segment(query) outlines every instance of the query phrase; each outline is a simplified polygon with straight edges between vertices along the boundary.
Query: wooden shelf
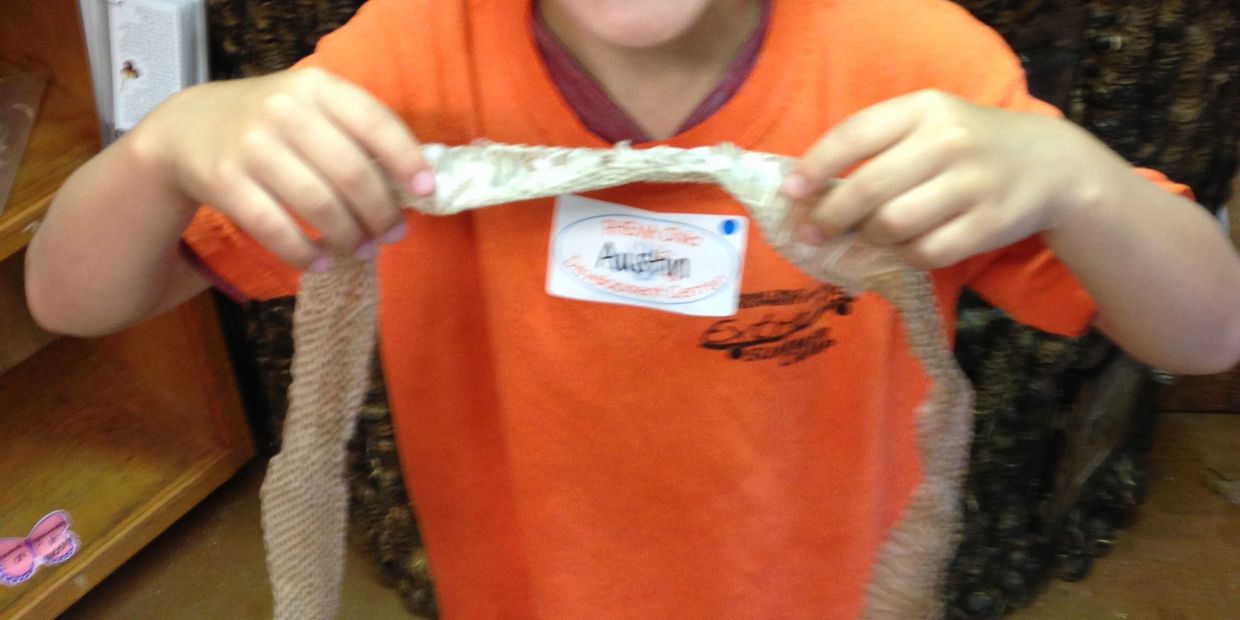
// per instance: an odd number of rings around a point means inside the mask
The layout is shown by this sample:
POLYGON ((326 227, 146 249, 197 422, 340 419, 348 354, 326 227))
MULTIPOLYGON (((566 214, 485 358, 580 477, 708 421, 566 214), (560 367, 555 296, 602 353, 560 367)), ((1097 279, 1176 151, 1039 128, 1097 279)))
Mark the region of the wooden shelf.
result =
POLYGON ((202 298, 174 313, 123 334, 95 341, 61 338, 0 377, 0 422, 6 427, 0 457, 0 534, 20 537, 44 515, 56 509, 68 512, 82 545, 76 555, 63 565, 40 568, 29 581, 12 588, 0 588, 0 617, 53 618, 233 474, 253 453, 226 362, 213 322, 202 322, 214 314, 209 298, 202 298))
POLYGON ((107 338, 91 340, 52 337, 38 329, 26 310, 21 274, 22 250, 64 179, 99 150, 100 140, 76 0, 0 0, 0 71, 40 70, 48 76, 48 86, 4 212, 0 212, 0 425, 0 537, 24 536, 45 513, 66 510, 81 542, 77 554, 61 565, 40 567, 31 579, 14 587, 0 587, 0 619, 54 618, 237 471, 255 452, 211 299, 205 295, 159 318, 107 338))
POLYGON ((22 0, 0 0, 0 66, 4 73, 35 70, 48 75, 48 85, 6 206, 0 214, 0 261, 12 255, 29 243, 31 224, 42 218, 53 195, 70 174, 100 149, 100 136, 76 2, 44 0, 29 2, 22 0))
POLYGON ((53 195, 68 176, 99 150, 99 132, 92 104, 78 100, 62 86, 53 81, 49 85, 28 142, 27 148, 5 208, 0 214, 0 261, 21 250, 30 240, 28 227, 45 213, 53 195))
MULTIPOLYGON (((0 260, 0 375, 31 356, 54 339, 53 335, 44 331, 36 324, 26 308, 24 292, 23 263, 23 254, 19 253, 9 260, 0 260)), ((4 414, 0 414, 1 422, 4 414)))

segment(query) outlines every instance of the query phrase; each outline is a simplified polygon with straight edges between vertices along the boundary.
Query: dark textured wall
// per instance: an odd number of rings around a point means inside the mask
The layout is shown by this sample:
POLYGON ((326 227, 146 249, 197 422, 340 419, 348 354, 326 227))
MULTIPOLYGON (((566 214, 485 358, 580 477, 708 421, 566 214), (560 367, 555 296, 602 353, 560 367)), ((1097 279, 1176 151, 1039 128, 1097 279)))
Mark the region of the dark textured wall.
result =
POLYGON ((1240 140, 1240 3, 1230 0, 1098 0, 1083 2, 1068 0, 958 0, 960 4, 1004 35, 1025 61, 1034 93, 1062 108, 1073 121, 1080 123, 1133 163, 1158 169, 1179 181, 1189 184, 1203 204, 1216 209, 1226 204, 1235 171, 1240 140))

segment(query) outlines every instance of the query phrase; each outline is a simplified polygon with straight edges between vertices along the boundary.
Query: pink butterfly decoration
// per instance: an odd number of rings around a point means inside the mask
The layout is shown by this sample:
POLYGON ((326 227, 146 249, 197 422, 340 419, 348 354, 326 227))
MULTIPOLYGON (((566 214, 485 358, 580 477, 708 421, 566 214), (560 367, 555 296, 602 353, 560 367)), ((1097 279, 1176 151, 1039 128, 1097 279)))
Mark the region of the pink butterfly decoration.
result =
POLYGON ((70 520, 68 514, 62 511, 55 511, 42 518, 32 529, 26 538, 10 538, 0 539, 0 584, 7 586, 14 586, 25 581, 31 577, 39 566, 60 564, 68 560, 78 550, 79 540, 70 530, 70 520))

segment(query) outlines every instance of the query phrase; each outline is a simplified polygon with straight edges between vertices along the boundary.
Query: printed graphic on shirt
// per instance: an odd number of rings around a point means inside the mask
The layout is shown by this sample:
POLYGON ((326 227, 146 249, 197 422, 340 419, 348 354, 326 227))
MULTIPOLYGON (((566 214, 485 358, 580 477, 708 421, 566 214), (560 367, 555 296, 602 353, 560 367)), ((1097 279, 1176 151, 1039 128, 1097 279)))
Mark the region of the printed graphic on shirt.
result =
POLYGON ((573 299, 635 306, 694 316, 728 316, 736 314, 748 222, 743 217, 690 214, 657 213, 568 194, 557 198, 549 247, 547 291, 551 295, 573 299))
POLYGON ((834 285, 824 284, 815 288, 774 290, 741 294, 738 315, 714 322, 701 336, 701 346, 706 349, 721 352, 733 360, 750 362, 755 361, 773 360, 782 365, 791 365, 824 352, 836 344, 828 319, 833 316, 844 317, 850 315, 853 298, 834 285))

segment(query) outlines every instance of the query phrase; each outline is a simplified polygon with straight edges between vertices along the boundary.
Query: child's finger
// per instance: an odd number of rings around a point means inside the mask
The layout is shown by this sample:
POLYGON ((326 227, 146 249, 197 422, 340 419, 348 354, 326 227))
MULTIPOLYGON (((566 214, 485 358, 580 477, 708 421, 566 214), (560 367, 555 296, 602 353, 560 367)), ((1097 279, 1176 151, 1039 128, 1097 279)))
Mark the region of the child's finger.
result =
POLYGON ((283 142, 273 141, 261 155, 251 157, 247 165, 251 175, 267 189, 274 198, 283 204, 285 208, 302 219, 321 234, 323 243, 340 252, 352 252, 368 237, 332 186, 283 142))
POLYGON ((940 145, 936 142, 913 137, 902 142, 876 156, 838 184, 821 202, 817 219, 823 236, 828 238, 855 227, 872 216, 886 204, 932 178, 943 171, 949 162, 942 155, 940 145))
POLYGON ((896 247, 896 252, 904 262, 917 269, 932 270, 955 264, 976 253, 969 251, 974 242, 966 236, 971 226, 966 215, 954 218, 924 235, 896 247))
POLYGON ((918 99, 914 95, 897 98, 877 104, 858 113, 841 123, 825 135, 798 160, 786 181, 783 190, 792 199, 803 199, 821 190, 830 179, 837 177, 864 160, 879 154, 899 142, 915 129, 920 119, 918 99))
POLYGON ((960 215, 935 228, 928 233, 898 247, 898 254, 912 266, 927 270, 951 266, 968 258, 1018 241, 1026 235, 991 209, 965 208, 960 215))
POLYGON ((227 194, 213 201, 213 206, 228 214, 234 223, 270 252, 291 265, 302 268, 325 270, 324 260, 326 256, 311 240, 306 237, 293 219, 267 190, 251 179, 243 177, 232 183, 227 194))
POLYGON ((358 142, 399 182, 410 192, 420 195, 428 194, 428 185, 433 192, 433 175, 421 153, 420 146, 406 124, 394 113, 364 90, 343 80, 337 80, 339 86, 321 91, 319 97, 320 104, 327 114, 333 120, 358 142))
POLYGON ((393 195, 380 170, 355 141, 328 120, 317 113, 299 109, 290 115, 283 127, 285 139, 304 161, 332 186, 335 193, 347 202, 353 215, 363 226, 366 237, 380 237, 400 222, 400 212, 393 195))
POLYGON ((971 203, 972 196, 963 194, 957 180, 948 176, 938 176, 908 191, 889 201, 860 225, 859 234, 873 245, 882 246, 892 246, 905 243, 929 233, 935 228, 957 216, 971 203))
POLYGON ((802 243, 814 245, 821 244, 826 240, 814 220, 815 211, 819 204, 838 184, 837 179, 829 183, 819 192, 813 195, 807 200, 796 200, 788 202, 788 210, 781 225, 784 230, 792 235, 794 239, 802 243))

